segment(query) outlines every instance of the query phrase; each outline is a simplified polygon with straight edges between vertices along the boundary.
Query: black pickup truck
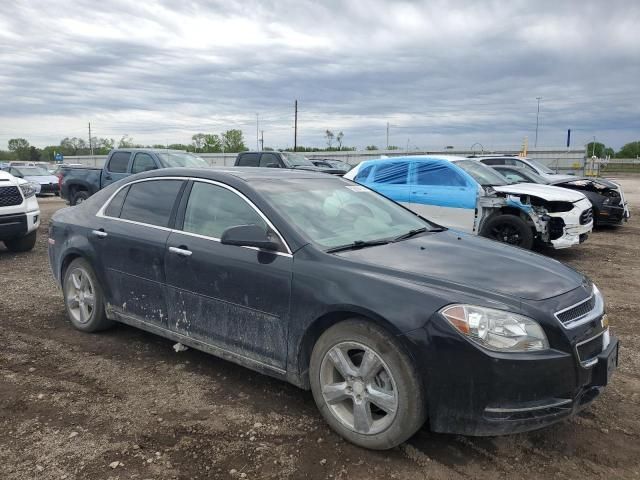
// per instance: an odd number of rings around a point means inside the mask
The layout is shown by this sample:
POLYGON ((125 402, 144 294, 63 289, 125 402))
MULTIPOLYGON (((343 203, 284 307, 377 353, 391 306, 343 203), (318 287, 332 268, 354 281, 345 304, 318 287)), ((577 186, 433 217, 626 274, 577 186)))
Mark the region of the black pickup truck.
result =
POLYGON ((58 171, 61 197, 73 205, 80 203, 98 191, 110 184, 130 175, 150 170, 175 167, 194 167, 201 168, 210 166, 202 158, 187 152, 179 150, 130 148, 132 149, 115 149, 110 152, 102 168, 96 167, 63 167, 58 171))
POLYGON ((344 175, 348 170, 331 166, 316 166, 310 160, 300 153, 272 151, 262 151, 258 152, 242 152, 236 157, 235 166, 242 166, 279 168, 294 169, 322 172, 337 175, 344 175))

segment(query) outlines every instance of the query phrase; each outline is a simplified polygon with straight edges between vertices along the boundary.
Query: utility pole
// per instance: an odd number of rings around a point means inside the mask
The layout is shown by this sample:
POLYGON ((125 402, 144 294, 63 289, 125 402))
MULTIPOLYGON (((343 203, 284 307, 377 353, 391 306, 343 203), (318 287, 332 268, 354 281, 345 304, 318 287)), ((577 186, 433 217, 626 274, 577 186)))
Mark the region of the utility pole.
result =
POLYGON ((596 136, 593 136, 592 151, 592 157, 595 156, 595 148, 596 140, 596 136))
POLYGON ((537 108, 536 123, 535 140, 534 144, 534 148, 537 147, 538 135, 539 117, 540 107, 540 103, 541 97, 536 97, 537 101, 537 108))
POLYGON ((88 126, 89 134, 90 152, 90 153, 93 159, 94 154, 92 140, 91 129, 91 125, 89 121, 88 126))
POLYGON ((389 147, 389 130, 390 126, 389 122, 387 122, 386 127, 386 148, 388 151, 389 147))
POLYGON ((259 149, 259 115, 260 114, 256 113, 256 149, 259 149))
POLYGON ((260 148, 261 152, 264 148, 264 132, 265 131, 261 130, 260 148))
POLYGON ((296 98, 294 105, 294 143, 293 152, 297 151, 297 130, 298 110, 298 103, 296 98))

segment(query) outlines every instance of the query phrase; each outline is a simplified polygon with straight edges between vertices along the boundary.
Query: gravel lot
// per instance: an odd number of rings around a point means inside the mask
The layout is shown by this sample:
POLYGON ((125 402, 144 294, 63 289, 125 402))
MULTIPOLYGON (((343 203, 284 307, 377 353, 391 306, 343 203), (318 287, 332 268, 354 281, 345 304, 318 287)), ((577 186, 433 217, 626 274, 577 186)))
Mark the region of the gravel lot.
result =
MULTIPOLYGON (((633 219, 623 227, 598 230, 579 248, 546 253, 590 275, 607 297, 611 326, 621 339, 620 367, 604 396, 575 418, 537 432, 506 437, 478 438, 433 434, 424 430, 400 447, 388 452, 369 452, 346 443, 328 429, 317 412, 310 393, 193 350, 175 354, 170 341, 124 326, 94 336, 73 330, 64 315, 62 297, 49 273, 46 244, 48 218, 64 204, 57 198, 42 199, 43 220, 36 249, 28 254, 11 254, 0 245, 0 477, 4 479, 151 479, 190 478, 435 479, 640 478, 640 332, 640 246, 639 207, 632 208, 633 219)), ((640 176, 620 179, 632 205, 640 205, 640 176)))

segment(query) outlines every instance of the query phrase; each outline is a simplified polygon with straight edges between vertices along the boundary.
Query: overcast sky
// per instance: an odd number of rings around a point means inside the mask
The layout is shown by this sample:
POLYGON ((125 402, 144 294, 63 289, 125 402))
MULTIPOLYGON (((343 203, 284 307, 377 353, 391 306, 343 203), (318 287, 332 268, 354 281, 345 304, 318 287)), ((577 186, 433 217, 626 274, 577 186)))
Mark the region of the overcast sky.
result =
POLYGON ((91 120, 94 136, 118 138, 127 133, 140 143, 187 143, 195 132, 217 133, 230 128, 242 128, 249 146, 255 148, 256 112, 265 138, 265 146, 284 147, 293 145, 293 102, 299 100, 299 145, 325 146, 324 130, 343 131, 346 146, 385 145, 386 123, 390 122, 390 144, 422 148, 467 147, 477 141, 488 147, 519 145, 526 134, 534 144, 536 117, 536 97, 541 97, 538 146, 564 146, 567 127, 572 129, 573 146, 586 143, 594 136, 615 148, 640 137, 640 1, 391 1, 369 0, 329 1, 198 1, 64 0, 48 1, 4 1, 0 13, 0 148, 6 148, 7 139, 21 135, 37 146, 56 144, 65 136, 87 137, 87 122, 91 120))

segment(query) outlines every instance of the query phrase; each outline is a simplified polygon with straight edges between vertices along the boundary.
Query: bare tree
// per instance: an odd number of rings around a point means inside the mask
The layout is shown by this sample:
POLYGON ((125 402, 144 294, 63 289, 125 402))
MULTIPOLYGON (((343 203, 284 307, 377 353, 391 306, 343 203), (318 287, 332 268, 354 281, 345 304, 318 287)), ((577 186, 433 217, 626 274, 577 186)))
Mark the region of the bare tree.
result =
POLYGON ((327 129, 325 133, 325 137, 329 148, 332 148, 332 144, 335 136, 333 132, 332 131, 327 129))
POLYGON ((344 135, 344 134, 341 130, 336 136, 336 140, 340 149, 342 149, 342 143, 344 135))

